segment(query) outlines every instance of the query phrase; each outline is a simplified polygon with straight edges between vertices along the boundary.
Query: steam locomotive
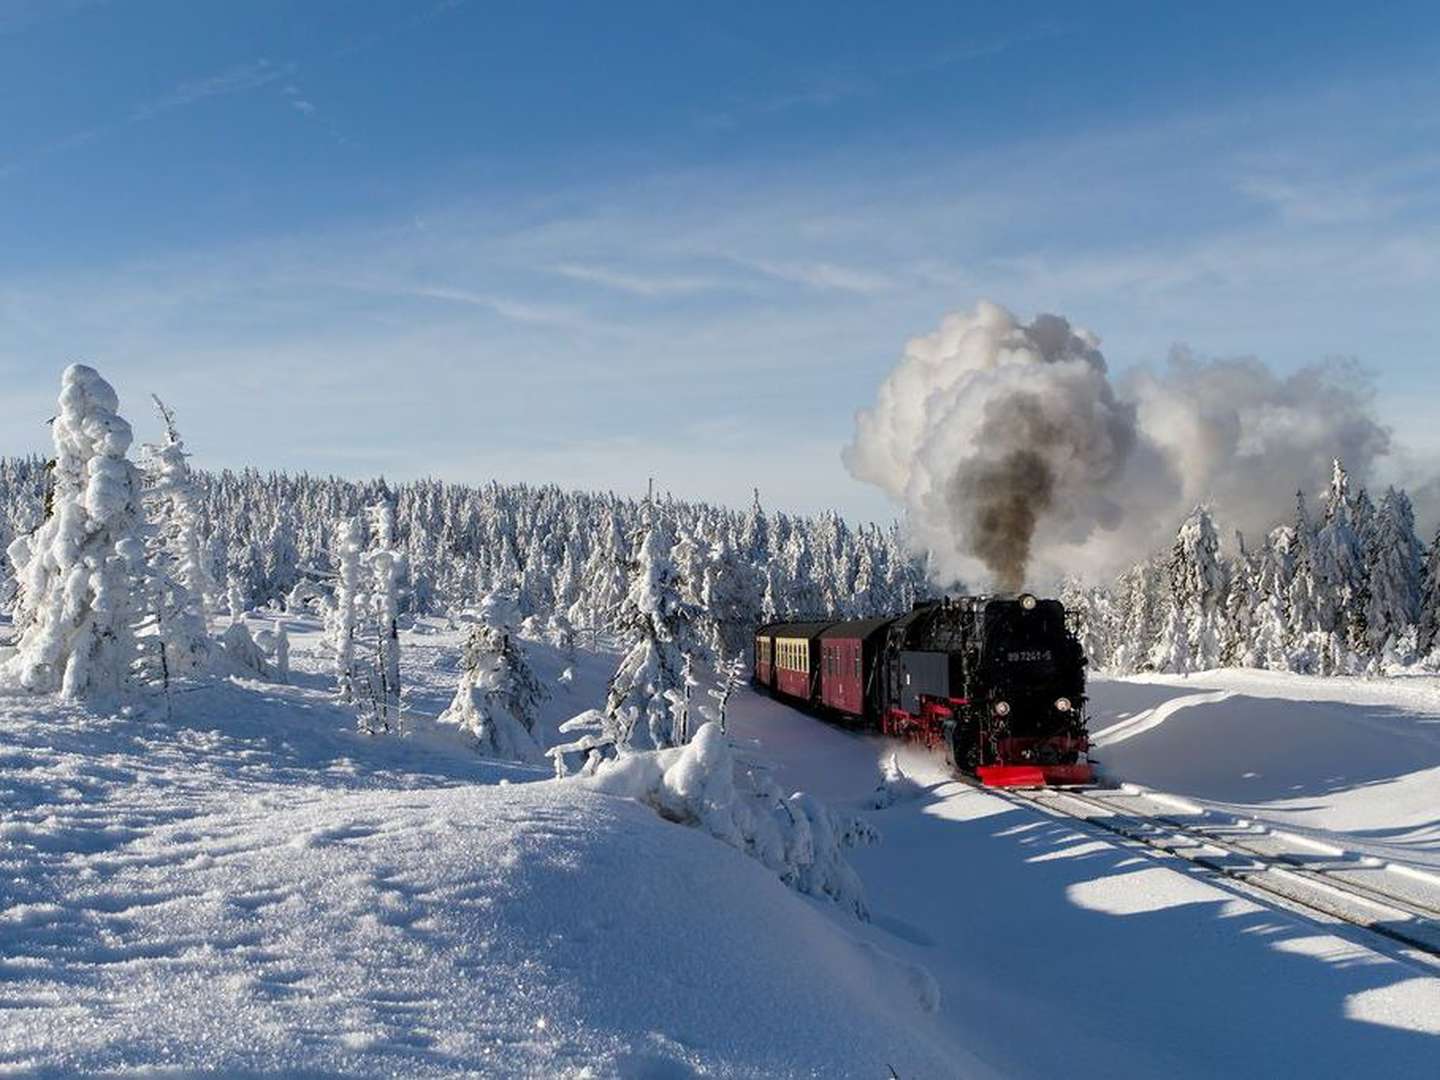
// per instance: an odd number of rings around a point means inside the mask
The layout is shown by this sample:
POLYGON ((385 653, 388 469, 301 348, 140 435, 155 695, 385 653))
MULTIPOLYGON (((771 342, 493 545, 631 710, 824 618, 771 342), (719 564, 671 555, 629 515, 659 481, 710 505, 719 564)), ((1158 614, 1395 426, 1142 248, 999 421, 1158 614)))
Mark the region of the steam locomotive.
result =
POLYGON ((763 690, 844 723, 943 748, 952 767, 971 774, 988 786, 1031 786, 1081 784, 1093 781, 1085 716, 1085 656, 1059 601, 1023 594, 1011 597, 963 597, 918 603, 909 613, 890 618, 840 622, 783 622, 760 626, 755 633, 753 681, 763 690))

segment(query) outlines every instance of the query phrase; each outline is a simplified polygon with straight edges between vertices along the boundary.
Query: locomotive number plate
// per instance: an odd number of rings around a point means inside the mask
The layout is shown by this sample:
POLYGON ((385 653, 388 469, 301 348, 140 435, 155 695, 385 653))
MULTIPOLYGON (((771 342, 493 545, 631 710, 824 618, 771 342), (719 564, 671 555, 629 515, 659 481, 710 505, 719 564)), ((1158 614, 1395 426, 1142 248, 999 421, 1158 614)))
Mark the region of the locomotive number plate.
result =
POLYGON ((1010 651, 1007 655, 1007 662, 1033 662, 1048 661, 1053 659, 1053 650, 1047 649, 1039 650, 1022 650, 1010 651))

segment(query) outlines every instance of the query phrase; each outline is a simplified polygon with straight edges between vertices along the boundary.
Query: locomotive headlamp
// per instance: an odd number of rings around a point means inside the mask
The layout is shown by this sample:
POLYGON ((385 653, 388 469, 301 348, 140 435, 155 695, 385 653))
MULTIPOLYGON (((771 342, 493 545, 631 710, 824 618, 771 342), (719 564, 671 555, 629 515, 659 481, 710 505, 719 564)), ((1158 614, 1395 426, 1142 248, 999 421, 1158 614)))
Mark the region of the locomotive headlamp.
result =
POLYGON ((993 710, 996 716, 1005 717, 1010 713, 1010 706, 1008 702, 1002 700, 995 703, 993 710))
POLYGON ((1056 710, 1067 714, 1072 708, 1072 702, 1066 697, 1062 696, 1055 701, 1054 706, 1056 710))
POLYGON ((1035 609, 1037 605, 1037 601, 1036 597, 1030 594, 1022 594, 1019 600, 1021 607, 1026 611, 1030 611, 1035 609))

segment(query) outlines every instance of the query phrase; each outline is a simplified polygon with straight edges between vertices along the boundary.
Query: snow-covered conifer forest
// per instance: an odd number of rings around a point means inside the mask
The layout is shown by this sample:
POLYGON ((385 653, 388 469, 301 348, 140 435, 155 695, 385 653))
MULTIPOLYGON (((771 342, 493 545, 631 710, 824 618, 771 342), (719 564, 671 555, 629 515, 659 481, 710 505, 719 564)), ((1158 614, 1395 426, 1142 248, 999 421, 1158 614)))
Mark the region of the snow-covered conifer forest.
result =
MULTIPOLYGON (((865 615, 904 609, 927 592, 923 563, 907 552, 898 526, 850 525, 834 513, 810 518, 753 507, 737 510, 666 497, 647 505, 645 498, 496 483, 474 486, 427 480, 398 483, 286 474, 189 469, 185 493, 175 496, 175 470, 187 459, 173 432, 168 445, 141 459, 150 525, 170 535, 165 557, 193 600, 217 611, 341 607, 346 619, 361 556, 371 544, 396 552, 394 596, 399 614, 428 615, 460 611, 493 592, 512 598, 518 620, 564 618, 579 641, 614 635, 640 618, 645 600, 631 597, 633 571, 639 564, 668 576, 659 585, 672 589, 684 604, 688 649, 712 656, 738 656, 758 621, 801 614, 865 615), (375 517, 377 507, 389 508, 384 538, 375 517)), ((47 503, 67 482, 65 463, 38 456, 0 459, 0 541, 25 540, 44 518, 47 503)), ((19 588, 18 553, 5 564, 0 596, 12 604, 19 588)), ((141 514, 138 485, 132 513, 141 514)))
MULTIPOLYGON (((343 624, 340 649, 353 637, 354 601, 367 545, 386 551, 384 603, 409 616, 458 612, 495 593, 513 601, 517 625, 560 626, 579 642, 627 640, 638 626, 649 643, 662 636, 631 579, 637 568, 667 576, 647 587, 668 589, 676 599, 663 664, 675 668, 682 652, 714 661, 745 654, 750 629, 764 620, 812 615, 862 617, 904 610, 940 588, 926 580, 927 554, 908 549, 902 525, 849 524, 833 513, 809 518, 766 510, 758 499, 745 511, 690 502, 497 483, 473 486, 430 480, 399 482, 193 468, 167 408, 162 443, 144 449, 133 483, 145 489, 131 509, 157 571, 147 608, 163 607, 165 634, 185 634, 202 612, 256 609, 325 611, 343 624)), ((1297 493, 1294 507, 1275 507, 1275 528, 1260 538, 1224 534, 1224 522, 1202 505, 1177 526, 1174 541, 1108 583, 1065 580, 1059 592, 1072 612, 1094 667, 1121 672, 1181 672, 1222 667, 1247 667, 1325 675, 1431 670, 1440 665, 1440 537, 1421 539, 1406 491, 1354 489, 1338 459, 1325 492, 1297 493)), ((67 479, 69 445, 55 457, 0 458, 0 544, 21 543, 0 574, 0 598, 12 605, 19 594, 27 544, 67 479)), ((167 663, 185 666, 202 646, 191 641, 167 650, 167 663)))
POLYGON ((1222 527, 1208 507, 1199 506, 1179 525, 1172 545, 1102 586, 1067 581, 1062 592, 1094 667, 1120 672, 1182 672, 1239 666, 1319 675, 1396 673, 1440 670, 1440 533, 1428 545, 1417 535, 1414 509, 1406 492, 1390 486, 1376 500, 1363 488, 1353 491, 1342 461, 1333 460, 1330 484, 1312 510, 1303 491, 1297 493, 1293 511, 1255 542, 1236 532, 1230 545, 1222 545, 1222 527))

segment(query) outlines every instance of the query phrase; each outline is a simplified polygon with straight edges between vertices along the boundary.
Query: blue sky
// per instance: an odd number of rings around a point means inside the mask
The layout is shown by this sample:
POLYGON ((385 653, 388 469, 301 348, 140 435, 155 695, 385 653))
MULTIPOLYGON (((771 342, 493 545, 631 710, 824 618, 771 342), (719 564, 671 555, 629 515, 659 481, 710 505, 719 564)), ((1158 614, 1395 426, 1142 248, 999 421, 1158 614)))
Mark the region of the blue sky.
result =
POLYGON ((1379 408, 1407 449, 1394 470, 1413 482, 1440 456, 1432 404, 1440 384, 1440 14, 1436 4, 900 4, 102 3, 0 0, 0 447, 4 453, 41 449, 61 366, 83 357, 114 381, 142 436, 155 427, 144 406, 152 390, 173 404, 199 463, 484 481, 492 476, 639 492, 650 474, 673 491, 742 504, 756 483, 773 506, 888 518, 883 498, 846 475, 838 451, 907 339, 984 296, 1024 314, 1053 309, 1098 333, 1115 368, 1160 361, 1177 341, 1206 356, 1257 355, 1282 371, 1330 355, 1355 356, 1375 373, 1379 408))

